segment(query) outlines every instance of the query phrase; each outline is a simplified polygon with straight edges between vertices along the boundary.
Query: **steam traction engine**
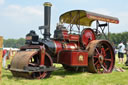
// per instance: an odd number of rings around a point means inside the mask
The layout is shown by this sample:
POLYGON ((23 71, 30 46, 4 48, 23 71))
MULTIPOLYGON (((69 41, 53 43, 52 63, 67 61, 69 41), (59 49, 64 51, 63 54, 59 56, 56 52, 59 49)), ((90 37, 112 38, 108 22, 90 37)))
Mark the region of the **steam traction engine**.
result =
POLYGON ((31 32, 26 35, 26 41, 25 46, 21 47, 19 52, 17 52, 17 53, 12 60, 10 65, 9 68, 13 75, 14 76, 18 77, 33 78, 45 78, 50 76, 51 72, 55 70, 55 68, 52 63, 58 63, 62 64, 65 70, 69 71, 73 71, 77 72, 84 71, 87 69, 89 72, 98 73, 108 73, 112 72, 114 65, 115 61, 115 57, 112 45, 106 40, 98 40, 99 36, 102 34, 107 38, 106 34, 104 32, 105 27, 108 27, 108 32, 109 30, 109 23, 113 23, 118 24, 119 22, 118 18, 103 15, 86 11, 82 10, 76 10, 70 11, 65 13, 60 16, 60 24, 58 24, 55 31, 54 32, 54 38, 50 38, 50 24, 51 8, 52 4, 48 2, 44 3, 44 26, 40 26, 39 28, 40 30, 44 29, 44 39, 40 39, 36 32, 32 30, 31 32), (97 29, 93 30, 90 28, 83 28, 83 30, 79 29, 83 26, 91 26, 91 25, 93 21, 96 21, 96 28, 97 29), (107 23, 104 24, 100 24, 99 21, 103 21, 107 23), (61 25, 63 24, 68 25, 67 29, 64 25, 61 25), (74 29, 78 30, 74 32, 74 29), (76 27, 73 26, 76 25, 76 27))

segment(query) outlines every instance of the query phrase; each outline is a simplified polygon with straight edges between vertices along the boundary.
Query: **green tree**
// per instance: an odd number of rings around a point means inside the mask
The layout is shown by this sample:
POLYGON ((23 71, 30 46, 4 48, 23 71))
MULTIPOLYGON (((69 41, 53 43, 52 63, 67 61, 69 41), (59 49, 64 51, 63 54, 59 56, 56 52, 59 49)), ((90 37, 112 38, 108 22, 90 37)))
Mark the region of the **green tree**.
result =
POLYGON ((24 45, 25 41, 25 39, 23 38, 19 38, 21 39, 4 39, 4 47, 9 47, 18 48, 24 45))

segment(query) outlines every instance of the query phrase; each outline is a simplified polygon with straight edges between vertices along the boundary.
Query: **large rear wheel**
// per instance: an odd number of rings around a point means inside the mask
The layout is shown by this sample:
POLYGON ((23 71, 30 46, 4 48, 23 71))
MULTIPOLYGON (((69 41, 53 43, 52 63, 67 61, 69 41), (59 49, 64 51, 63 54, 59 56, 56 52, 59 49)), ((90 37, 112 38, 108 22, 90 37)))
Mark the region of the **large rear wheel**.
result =
POLYGON ((115 60, 115 56, 113 48, 109 42, 105 40, 94 40, 90 42, 87 47, 89 57, 88 68, 89 72, 98 73, 108 73, 112 72, 113 68, 114 68, 115 60))

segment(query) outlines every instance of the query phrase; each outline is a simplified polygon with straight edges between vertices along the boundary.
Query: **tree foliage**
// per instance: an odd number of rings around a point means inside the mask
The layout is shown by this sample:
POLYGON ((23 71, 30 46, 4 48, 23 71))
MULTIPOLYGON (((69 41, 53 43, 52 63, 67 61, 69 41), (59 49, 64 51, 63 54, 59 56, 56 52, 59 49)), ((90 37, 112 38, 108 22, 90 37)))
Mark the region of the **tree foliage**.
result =
POLYGON ((128 32, 123 32, 121 33, 110 33, 110 41, 115 43, 116 45, 120 43, 122 41, 123 41, 125 45, 128 40, 128 32))
POLYGON ((21 39, 4 39, 4 47, 7 47, 18 48, 24 45, 25 41, 25 39, 23 38, 19 38, 21 39))

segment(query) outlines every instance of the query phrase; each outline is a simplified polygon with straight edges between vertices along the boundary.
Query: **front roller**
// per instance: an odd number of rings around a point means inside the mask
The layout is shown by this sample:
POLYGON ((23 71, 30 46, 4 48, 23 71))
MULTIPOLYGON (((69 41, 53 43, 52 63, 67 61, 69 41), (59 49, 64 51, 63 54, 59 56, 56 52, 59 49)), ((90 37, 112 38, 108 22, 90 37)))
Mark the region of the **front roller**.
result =
POLYGON ((11 64, 10 65, 10 69, 13 75, 13 76, 18 77, 32 78, 32 79, 36 78, 41 79, 41 78, 45 78, 49 77, 54 68, 52 66, 52 60, 50 58, 49 54, 45 52, 44 63, 44 65, 40 65, 41 61, 41 56, 39 51, 34 51, 30 50, 32 51, 20 51, 16 54, 12 60, 11 64))
POLYGON ((88 71, 94 73, 108 73, 112 72, 113 68, 114 68, 115 60, 115 56, 113 48, 109 42, 105 40, 94 40, 90 42, 87 47, 86 50, 88 50, 89 61, 88 64, 88 71))

